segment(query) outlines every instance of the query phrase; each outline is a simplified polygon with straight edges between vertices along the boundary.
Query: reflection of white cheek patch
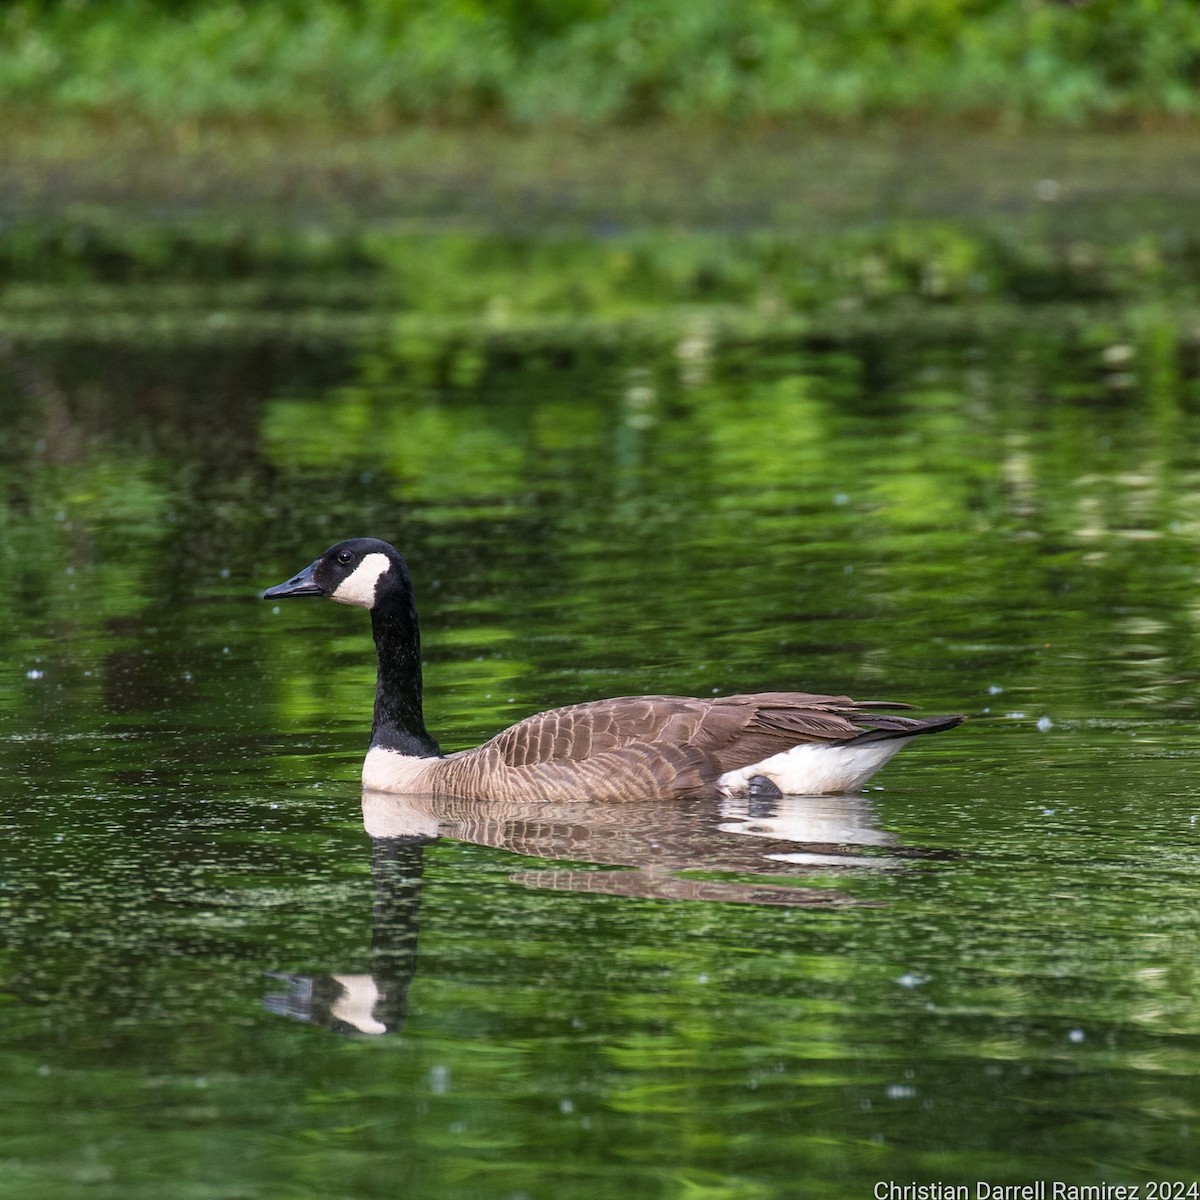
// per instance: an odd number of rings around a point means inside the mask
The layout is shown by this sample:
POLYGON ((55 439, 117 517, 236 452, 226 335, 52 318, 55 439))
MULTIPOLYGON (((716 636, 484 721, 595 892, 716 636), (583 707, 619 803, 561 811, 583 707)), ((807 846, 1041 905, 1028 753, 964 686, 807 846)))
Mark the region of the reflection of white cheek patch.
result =
POLYGON ((332 594, 332 599, 339 602, 369 609, 374 606, 378 581, 383 574, 390 568, 390 562, 387 556, 381 553, 371 553, 366 556, 352 574, 346 578, 332 594))

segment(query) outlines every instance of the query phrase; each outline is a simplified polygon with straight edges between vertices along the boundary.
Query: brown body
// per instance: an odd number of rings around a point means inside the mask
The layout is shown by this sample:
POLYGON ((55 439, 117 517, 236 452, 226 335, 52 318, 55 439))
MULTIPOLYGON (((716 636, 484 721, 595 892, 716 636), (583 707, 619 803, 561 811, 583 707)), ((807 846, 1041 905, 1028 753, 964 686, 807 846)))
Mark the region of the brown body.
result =
POLYGON ((479 747, 439 758, 415 757, 373 748, 364 764, 363 785, 384 791, 498 800, 622 800, 747 794, 749 782, 736 774, 760 766, 781 791, 852 792, 911 737, 957 726, 962 717, 912 718, 878 710, 903 706, 802 693, 780 692, 705 699, 669 696, 615 698, 555 709, 526 718, 479 747), (768 761, 802 747, 825 750, 827 762, 815 763, 822 786, 784 788, 768 761))

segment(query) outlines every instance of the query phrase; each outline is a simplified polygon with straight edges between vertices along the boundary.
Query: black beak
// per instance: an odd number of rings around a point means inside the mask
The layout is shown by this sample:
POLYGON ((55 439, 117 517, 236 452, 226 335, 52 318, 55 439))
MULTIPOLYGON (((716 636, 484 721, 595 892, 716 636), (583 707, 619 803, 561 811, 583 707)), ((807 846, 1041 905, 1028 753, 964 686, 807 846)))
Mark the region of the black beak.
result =
POLYGON ((268 599, 303 596, 321 596, 325 594, 324 590, 313 578, 315 563, 307 567, 291 579, 268 589, 262 593, 262 599, 268 599))

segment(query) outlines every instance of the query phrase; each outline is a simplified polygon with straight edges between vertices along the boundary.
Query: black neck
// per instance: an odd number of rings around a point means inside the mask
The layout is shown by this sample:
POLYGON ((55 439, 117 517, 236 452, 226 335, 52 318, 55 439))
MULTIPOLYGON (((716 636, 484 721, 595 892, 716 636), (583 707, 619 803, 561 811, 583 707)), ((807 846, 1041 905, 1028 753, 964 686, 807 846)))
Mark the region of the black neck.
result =
POLYGON ((422 707, 422 678, 419 628, 412 593, 405 588, 380 597, 372 611, 373 634, 377 649, 378 669, 371 748, 382 748, 420 757, 435 757, 441 755, 438 745, 424 727, 422 707))

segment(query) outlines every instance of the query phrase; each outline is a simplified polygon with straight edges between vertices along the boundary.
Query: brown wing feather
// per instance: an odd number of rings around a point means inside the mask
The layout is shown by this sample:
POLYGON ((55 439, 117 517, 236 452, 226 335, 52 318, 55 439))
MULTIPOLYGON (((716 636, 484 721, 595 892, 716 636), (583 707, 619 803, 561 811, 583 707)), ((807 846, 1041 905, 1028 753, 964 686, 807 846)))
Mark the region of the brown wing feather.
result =
POLYGON ((797 693, 763 693, 706 699, 674 696, 621 697, 574 705, 535 714, 508 728, 477 749, 449 756, 435 767, 439 793, 546 800, 698 795, 711 790, 716 779, 727 771, 744 767, 806 742, 845 742, 859 737, 896 736, 933 729, 938 719, 920 720, 877 712, 883 702, 859 705, 848 697, 797 693))
POLYGON ((602 753, 640 744, 688 741, 701 723, 707 702, 683 697, 648 696, 607 699, 550 710, 528 717, 498 734, 482 747, 494 749, 508 767, 520 767, 555 761, 581 761, 602 753))

